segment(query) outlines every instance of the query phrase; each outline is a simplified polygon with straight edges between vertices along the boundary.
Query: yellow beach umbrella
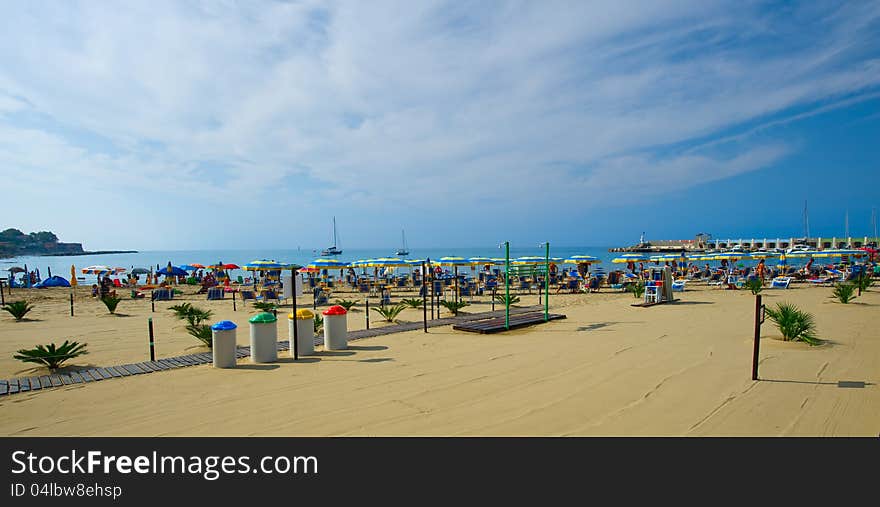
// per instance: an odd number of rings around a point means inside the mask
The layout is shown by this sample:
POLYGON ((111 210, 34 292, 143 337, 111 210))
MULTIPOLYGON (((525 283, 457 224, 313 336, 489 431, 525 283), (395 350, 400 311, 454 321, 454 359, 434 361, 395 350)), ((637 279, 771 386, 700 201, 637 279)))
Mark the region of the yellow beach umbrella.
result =
POLYGON ((78 285, 78 282, 76 276, 76 272, 75 265, 71 264, 71 275, 70 284, 73 288, 74 287, 78 285))

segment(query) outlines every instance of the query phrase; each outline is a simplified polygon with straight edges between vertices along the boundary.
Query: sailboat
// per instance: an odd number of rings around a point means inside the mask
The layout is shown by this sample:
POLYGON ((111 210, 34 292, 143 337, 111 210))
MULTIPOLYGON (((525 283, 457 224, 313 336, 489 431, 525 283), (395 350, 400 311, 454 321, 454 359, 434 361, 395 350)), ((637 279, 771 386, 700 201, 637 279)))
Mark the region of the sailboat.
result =
POLYGON ((402 248, 398 249, 397 253, 395 254, 402 256, 409 255, 409 252, 407 248, 405 236, 405 233, 402 229, 402 244, 403 244, 402 248))
POLYGON ((326 249, 321 252, 321 256, 325 256, 338 255, 342 254, 342 250, 338 249, 337 245, 338 241, 338 237, 336 227, 335 215, 333 218, 333 245, 326 249))

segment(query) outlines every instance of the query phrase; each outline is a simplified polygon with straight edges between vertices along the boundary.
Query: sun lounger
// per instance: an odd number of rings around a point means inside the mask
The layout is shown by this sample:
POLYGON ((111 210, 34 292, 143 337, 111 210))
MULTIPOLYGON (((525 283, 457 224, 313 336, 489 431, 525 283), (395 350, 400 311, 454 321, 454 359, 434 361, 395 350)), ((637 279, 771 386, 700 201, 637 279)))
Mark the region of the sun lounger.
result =
POLYGON ((770 287, 773 288, 787 289, 791 282, 791 277, 777 277, 772 280, 770 287))
POLYGON ((207 300, 219 300, 224 299, 224 289, 221 287, 213 287, 208 289, 207 294, 207 300))
POLYGON ((151 294, 152 301, 156 301, 171 300, 173 299, 173 290, 165 288, 163 289, 154 289, 151 294))

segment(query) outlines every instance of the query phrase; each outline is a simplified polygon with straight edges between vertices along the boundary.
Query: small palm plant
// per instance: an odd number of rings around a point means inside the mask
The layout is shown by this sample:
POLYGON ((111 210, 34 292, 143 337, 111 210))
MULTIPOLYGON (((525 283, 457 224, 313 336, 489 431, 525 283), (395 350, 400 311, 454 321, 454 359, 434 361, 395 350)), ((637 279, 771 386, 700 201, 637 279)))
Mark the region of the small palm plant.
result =
POLYGON ((837 298, 840 302, 844 304, 848 304, 851 300, 855 298, 855 293, 857 286, 853 284, 847 283, 840 283, 836 284, 832 293, 833 297, 837 298))
POLYGON ((62 345, 57 346, 53 343, 46 345, 38 345, 32 349, 20 349, 12 358, 25 362, 41 364, 52 370, 58 369, 65 361, 88 353, 86 349, 87 344, 82 344, 65 340, 62 345))
POLYGON ((745 287, 749 289, 753 295, 759 294, 763 289, 763 281, 759 278, 755 278, 745 281, 745 287))
POLYGON ((110 314, 115 314, 116 309, 118 305, 122 298, 114 296, 104 296, 101 300, 107 308, 110 314))
POLYGON ((253 308, 262 312, 272 312, 276 310, 278 306, 273 303, 262 301, 258 302, 254 302, 252 305, 253 308))
POLYGON ((503 305, 507 305, 509 299, 509 305, 513 305, 520 302, 519 296, 513 295, 508 296, 503 294, 499 294, 495 296, 496 301, 503 305))
POLYGON ((185 302, 180 304, 168 307, 169 310, 175 313, 175 316, 182 320, 184 320, 193 307, 190 303, 185 302))
POLYGON ((862 291, 867 291, 869 287, 873 286, 873 278, 869 275, 867 276, 861 276, 855 279, 854 280, 855 286, 862 291))
POLYGON ((822 341, 815 337, 816 328, 813 315, 799 309, 791 303, 782 302, 777 304, 776 308, 766 308, 766 314, 777 326, 782 334, 785 341, 803 341, 811 345, 819 345, 822 341))
POLYGON ((27 313, 29 313, 33 308, 30 304, 23 300, 8 303, 1 308, 10 313, 14 317, 16 321, 21 321, 27 313))
POLYGON ((640 280, 632 284, 631 283, 629 290, 634 294, 634 298, 638 299, 642 298, 645 292, 645 285, 644 281, 640 280))
POLYGON ((188 333, 208 347, 212 347, 213 344, 211 326, 206 324, 202 324, 203 321, 210 319, 213 314, 212 311, 199 308, 194 306, 189 303, 182 303, 168 308, 173 311, 178 319, 187 321, 186 329, 188 333))
POLYGON ((338 299, 337 301, 336 299, 336 304, 343 307, 346 311, 350 311, 353 306, 355 306, 356 302, 355 300, 338 299))
POLYGON ((314 331, 316 334, 320 332, 322 330, 323 326, 323 317, 320 315, 315 315, 314 322, 314 331))
POLYGON ((455 316, 458 315, 459 311, 463 308, 470 305, 470 303, 463 301, 443 300, 439 302, 443 306, 451 313, 455 316))
POLYGON ((423 300, 421 299, 403 299, 402 298, 401 303, 407 306, 407 307, 417 309, 422 307, 423 305, 423 300))
POLYGON ((398 315, 405 309, 406 305, 402 304, 392 305, 381 307, 375 307, 371 310, 375 311, 384 317, 387 322, 394 322, 398 315))
POLYGON ((187 333, 203 343, 206 347, 212 348, 213 344, 213 332, 210 325, 204 324, 188 324, 186 327, 187 333))

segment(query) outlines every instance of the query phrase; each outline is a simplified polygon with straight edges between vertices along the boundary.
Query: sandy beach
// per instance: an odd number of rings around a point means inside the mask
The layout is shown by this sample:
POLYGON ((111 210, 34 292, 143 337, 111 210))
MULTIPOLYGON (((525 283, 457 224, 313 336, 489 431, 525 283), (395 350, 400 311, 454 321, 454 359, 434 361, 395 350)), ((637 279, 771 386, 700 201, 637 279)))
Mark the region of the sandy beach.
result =
MULTIPOLYGON (((275 365, 254 365, 244 358, 233 371, 203 366, 0 397, 0 435, 191 436, 276 435, 283 436, 556 435, 719 435, 878 436, 880 430, 880 338, 876 323, 880 294, 875 287, 846 306, 830 298, 832 288, 795 285, 786 290, 764 290, 766 305, 787 300, 814 314, 823 345, 814 347, 798 342, 784 342, 771 321, 763 325, 760 382, 750 380, 754 298, 747 290, 731 291, 690 284, 675 303, 637 309, 631 294, 604 291, 597 294, 551 295, 551 311, 565 314, 567 319, 500 334, 480 335, 454 331, 448 326, 352 341, 347 351, 321 351, 296 363, 283 352, 275 365)), ((24 294, 36 305, 30 321, 16 323, 7 313, 0 317, 0 378, 46 373, 11 358, 16 349, 69 338, 89 343, 90 354, 72 361, 73 365, 107 366, 148 359, 147 317, 154 317, 158 357, 208 351, 186 333, 162 301, 151 314, 149 301, 123 300, 115 317, 79 288, 75 317, 69 317, 68 289, 17 290, 11 299, 24 294)), ((184 299, 215 311, 213 320, 229 319, 239 323, 238 343, 248 344, 247 318, 253 310, 232 312, 232 301, 204 301, 203 294, 184 299)), ((363 308, 349 314, 349 330, 364 328, 363 308)), ((400 318, 405 321, 421 320, 421 311, 406 310, 400 318)), ((287 318, 279 318, 279 339, 287 336, 287 318)), ((488 302, 467 307, 466 311, 487 311, 488 302)), ((537 304, 537 295, 523 295, 523 304, 537 304)), ((371 326, 381 325, 378 314, 370 314, 371 326)), ((299 304, 310 305, 311 297, 303 297, 299 304)))

